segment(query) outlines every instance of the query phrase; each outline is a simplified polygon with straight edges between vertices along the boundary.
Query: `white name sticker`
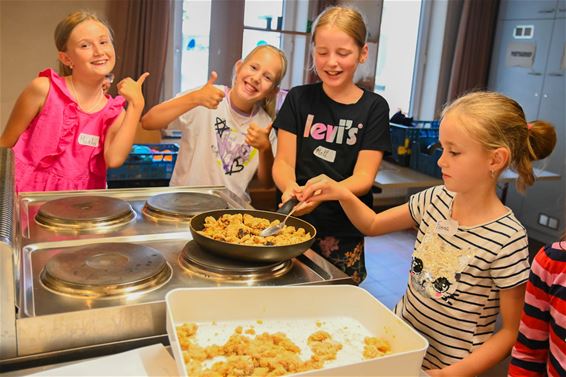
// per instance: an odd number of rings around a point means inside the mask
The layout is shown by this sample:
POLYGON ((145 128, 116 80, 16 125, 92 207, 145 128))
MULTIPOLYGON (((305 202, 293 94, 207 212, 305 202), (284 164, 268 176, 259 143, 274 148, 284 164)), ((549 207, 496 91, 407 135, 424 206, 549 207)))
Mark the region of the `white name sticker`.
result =
POLYGON ((95 135, 90 135, 82 133, 81 133, 78 138, 78 143, 81 145, 89 146, 94 147, 98 147, 99 145, 99 141, 100 137, 95 135))
POLYGON ((443 235, 447 235, 449 236, 455 234, 458 228, 458 222, 452 219, 448 219, 446 220, 442 220, 437 222, 436 225, 435 230, 437 234, 443 235))
POLYGON ((313 154, 319 158, 320 158, 326 161, 333 162, 335 161, 336 155, 336 151, 320 146, 319 146, 314 150, 313 154))

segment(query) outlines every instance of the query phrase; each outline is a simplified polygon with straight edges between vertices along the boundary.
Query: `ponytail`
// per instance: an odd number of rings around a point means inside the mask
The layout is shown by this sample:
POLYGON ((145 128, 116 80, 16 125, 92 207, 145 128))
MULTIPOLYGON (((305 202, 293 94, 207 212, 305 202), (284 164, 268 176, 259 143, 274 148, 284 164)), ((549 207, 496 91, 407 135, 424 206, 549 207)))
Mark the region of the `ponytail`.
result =
POLYGON ((524 191, 526 188, 534 183, 535 179, 531 162, 543 159, 549 156, 555 147, 557 139, 555 128, 549 123, 541 120, 537 120, 527 124, 527 137, 525 145, 525 151, 522 153, 517 153, 513 161, 515 169, 519 176, 517 183, 517 187, 519 191, 524 191))

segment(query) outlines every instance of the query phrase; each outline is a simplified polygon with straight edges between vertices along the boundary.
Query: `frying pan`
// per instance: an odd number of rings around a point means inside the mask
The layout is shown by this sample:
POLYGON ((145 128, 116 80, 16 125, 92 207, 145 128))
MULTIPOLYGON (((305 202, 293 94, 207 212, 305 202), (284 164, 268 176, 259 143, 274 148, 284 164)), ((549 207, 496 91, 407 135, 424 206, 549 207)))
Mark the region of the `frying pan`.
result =
POLYGON ((203 212, 193 217, 190 222, 190 231, 195 241, 203 248, 219 256, 244 261, 268 263, 272 263, 284 261, 297 256, 303 253, 313 244, 316 231, 313 225, 296 217, 290 216, 286 224, 298 228, 304 228, 306 232, 311 234, 311 238, 300 243, 290 245, 276 246, 259 245, 259 246, 235 244, 213 239, 198 233, 199 231, 203 230, 206 217, 211 216, 217 219, 225 214, 248 214, 255 217, 264 218, 272 221, 277 219, 281 221, 286 217, 284 213, 259 210, 233 209, 227 209, 203 212))

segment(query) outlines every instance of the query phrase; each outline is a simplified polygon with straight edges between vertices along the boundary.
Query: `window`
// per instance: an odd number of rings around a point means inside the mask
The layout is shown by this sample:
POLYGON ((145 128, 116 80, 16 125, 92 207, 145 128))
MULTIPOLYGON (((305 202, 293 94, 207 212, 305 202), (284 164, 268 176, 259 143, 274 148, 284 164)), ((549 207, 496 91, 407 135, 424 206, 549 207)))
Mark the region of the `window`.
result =
POLYGON ((268 44, 280 47, 281 41, 281 33, 275 32, 268 32, 264 30, 281 30, 283 22, 283 0, 273 0, 269 1, 246 1, 244 20, 244 27, 243 40, 242 57, 246 56, 254 48, 258 45, 264 44, 268 44), (251 28, 263 29, 257 30, 251 28))
POLYGON ((180 86, 180 90, 184 91, 202 86, 208 79, 208 64, 211 10, 211 0, 184 0, 182 6, 182 28, 181 43, 180 86))
MULTIPOLYGON (((309 36, 307 29, 309 22, 313 18, 308 16, 314 9, 313 1, 301 0, 272 0, 268 1, 248 0, 245 3, 244 17, 242 50, 237 52, 236 56, 244 57, 255 47, 259 44, 271 44, 280 48, 286 53, 288 61, 288 67, 286 76, 281 84, 281 88, 288 88, 304 83, 308 50, 309 36)), ((180 26, 173 27, 173 60, 178 63, 170 67, 174 71, 170 80, 177 81, 171 84, 171 90, 166 90, 165 97, 169 98, 178 92, 202 86, 208 79, 210 38, 226 38, 226 35, 210 33, 212 16, 211 11, 211 5, 214 0, 183 0, 181 5, 177 4, 175 18, 180 26)), ((237 5, 227 3, 223 10, 229 11, 231 6, 237 5)), ((225 62, 232 65, 236 62, 225 62)))
MULTIPOLYGON (((223 44, 222 56, 231 56, 230 60, 235 60, 248 54, 258 44, 268 43, 279 47, 286 53, 288 62, 287 73, 281 84, 281 88, 286 89, 303 84, 307 76, 310 38, 310 26, 318 10, 316 1, 298 0, 248 0, 244 3, 236 2, 216 2, 222 0, 184 0, 175 2, 175 22, 177 26, 173 25, 172 58, 170 84, 165 90, 164 97, 169 98, 179 92, 202 86, 208 80, 209 62, 209 46, 222 39, 227 38, 226 33, 211 33, 211 19, 220 19, 223 23, 237 7, 243 14, 243 25, 241 25, 242 47, 240 52, 239 42, 235 44, 236 51, 227 51, 223 44), (223 13, 213 15, 213 9, 223 13)), ((410 2, 401 2, 393 0, 384 0, 383 20, 376 75, 375 91, 383 95, 389 102, 392 110, 399 108, 407 111, 409 107, 417 33, 421 0, 410 2)), ((365 14, 382 11, 379 2, 363 3, 356 4, 365 14)), ((369 28, 375 39, 379 33, 379 17, 373 19, 369 28)), ((227 77, 235 61, 222 62, 227 77)), ((368 72, 372 87, 374 66, 368 72)), ((377 38, 373 43, 377 46, 377 38)))
POLYGON ((391 116, 400 109, 407 114, 411 110, 410 105, 417 41, 421 7, 421 0, 409 1, 384 0, 375 81, 375 92, 383 96, 389 103, 391 116))

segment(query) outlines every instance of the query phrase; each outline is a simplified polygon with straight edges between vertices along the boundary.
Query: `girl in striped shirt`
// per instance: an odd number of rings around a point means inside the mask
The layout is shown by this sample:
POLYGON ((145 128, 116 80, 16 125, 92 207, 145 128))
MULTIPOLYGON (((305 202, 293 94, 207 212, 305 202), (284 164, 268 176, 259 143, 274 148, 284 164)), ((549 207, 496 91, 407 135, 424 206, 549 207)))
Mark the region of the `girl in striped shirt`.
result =
POLYGON ((474 92, 461 97, 443 110, 439 136, 443 152, 438 164, 442 170, 444 185, 432 188, 411 196, 408 203, 377 214, 365 206, 340 183, 323 176, 314 178, 296 192, 299 199, 312 201, 338 200, 354 225, 365 234, 373 236, 418 227, 408 286, 405 294, 394 311, 428 339, 430 343, 422 365, 431 376, 475 376, 491 368, 508 355, 516 339, 529 267, 526 230, 497 196, 498 176, 509 167, 518 172, 517 186, 521 190, 534 182, 532 161, 544 158, 553 150, 556 140, 554 128, 547 123, 538 121, 528 125, 522 109, 518 103, 500 94, 491 92, 474 92), (503 327, 494 334, 496 318, 501 312, 503 327))
POLYGON ((509 376, 566 376, 566 242, 564 236, 563 240, 542 248, 534 259, 526 289, 525 304, 519 328, 519 336, 512 352, 512 358, 509 370, 509 376))

